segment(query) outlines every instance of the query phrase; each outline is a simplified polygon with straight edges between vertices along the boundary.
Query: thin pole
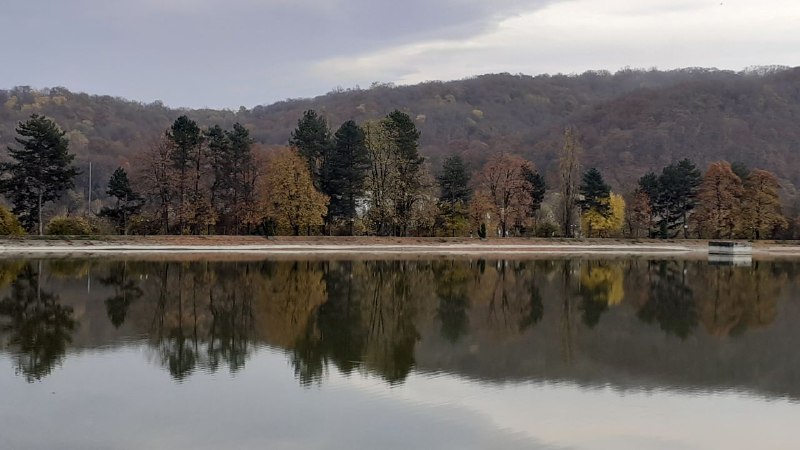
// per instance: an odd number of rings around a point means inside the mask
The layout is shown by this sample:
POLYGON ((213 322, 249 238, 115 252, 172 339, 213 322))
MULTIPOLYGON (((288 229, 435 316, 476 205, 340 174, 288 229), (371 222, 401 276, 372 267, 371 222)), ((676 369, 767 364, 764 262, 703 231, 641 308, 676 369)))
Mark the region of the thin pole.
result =
POLYGON ((91 210, 92 192, 91 193, 92 185, 92 164, 90 160, 89 162, 89 170, 88 201, 87 210, 89 214, 91 214, 91 210))

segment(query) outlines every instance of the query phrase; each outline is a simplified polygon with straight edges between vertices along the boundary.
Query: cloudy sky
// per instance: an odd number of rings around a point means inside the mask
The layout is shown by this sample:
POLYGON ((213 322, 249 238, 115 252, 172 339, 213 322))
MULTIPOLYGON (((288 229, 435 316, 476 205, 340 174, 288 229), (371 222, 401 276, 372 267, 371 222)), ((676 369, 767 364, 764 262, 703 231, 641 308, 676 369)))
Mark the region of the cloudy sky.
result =
POLYGON ((527 73, 576 73, 596 69, 705 66, 739 70, 752 65, 800 65, 800 0, 414 0, 394 1, 370 0, 0 0, 0 49, 4 57, 0 77, 0 88, 26 84, 37 88, 63 86, 73 90, 112 95, 148 102, 159 99, 171 106, 236 108, 325 93, 336 87, 368 86, 375 81, 405 84, 429 80, 447 80, 494 72, 527 73))

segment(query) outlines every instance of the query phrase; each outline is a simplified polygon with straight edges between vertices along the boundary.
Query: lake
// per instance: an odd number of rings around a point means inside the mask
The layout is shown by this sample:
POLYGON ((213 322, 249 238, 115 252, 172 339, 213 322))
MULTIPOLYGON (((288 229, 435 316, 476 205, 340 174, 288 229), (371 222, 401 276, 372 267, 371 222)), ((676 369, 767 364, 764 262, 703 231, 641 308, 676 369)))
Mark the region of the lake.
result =
POLYGON ((250 256, 247 260, 106 258, 2 259, 0 267, 0 449, 306 449, 485 449, 552 449, 799 448, 800 437, 800 260, 753 261, 750 265, 713 264, 703 260, 631 258, 353 260, 349 259, 260 260, 250 256))

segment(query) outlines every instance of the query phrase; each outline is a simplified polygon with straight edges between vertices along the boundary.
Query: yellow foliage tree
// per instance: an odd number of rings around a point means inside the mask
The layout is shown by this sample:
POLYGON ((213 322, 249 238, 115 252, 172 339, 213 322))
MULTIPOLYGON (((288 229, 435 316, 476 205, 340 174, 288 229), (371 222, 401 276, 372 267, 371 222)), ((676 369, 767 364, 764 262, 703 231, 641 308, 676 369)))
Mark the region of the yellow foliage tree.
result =
POLYGON ((582 286, 593 293, 595 301, 601 301, 611 306, 621 304, 625 296, 624 287, 624 274, 622 266, 618 264, 610 263, 608 264, 594 264, 582 267, 580 281, 582 286))
POLYGON ((278 231, 283 233, 288 232, 298 235, 303 228, 323 225, 329 198, 315 189, 306 163, 295 150, 285 148, 277 151, 268 161, 268 169, 261 180, 260 191, 262 200, 263 216, 277 225, 278 231))
POLYGON ((617 235, 622 231, 624 225, 625 215, 625 202, 622 196, 612 192, 608 199, 604 199, 603 202, 608 202, 609 206, 609 214, 605 216, 594 209, 587 210, 582 216, 582 228, 585 230, 591 230, 602 237, 609 237, 617 235))
POLYGON ((21 235, 25 234, 24 230, 16 216, 5 207, 0 204, 0 235, 21 235))

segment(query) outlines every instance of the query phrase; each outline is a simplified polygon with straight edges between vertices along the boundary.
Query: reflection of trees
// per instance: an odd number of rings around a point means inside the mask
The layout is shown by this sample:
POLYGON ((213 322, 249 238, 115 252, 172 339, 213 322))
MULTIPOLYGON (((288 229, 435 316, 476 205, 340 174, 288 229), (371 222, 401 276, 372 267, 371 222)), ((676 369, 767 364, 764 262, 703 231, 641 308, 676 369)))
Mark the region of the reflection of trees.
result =
POLYGON ((99 279, 99 281, 102 285, 113 287, 115 291, 114 295, 104 301, 108 317, 112 324, 117 328, 121 326, 125 321, 129 308, 134 301, 142 296, 143 292, 136 281, 130 278, 129 264, 126 260, 122 262, 113 262, 109 264, 109 268, 108 275, 99 279))
POLYGON ((223 361, 233 373, 242 367, 250 350, 253 330, 252 293, 250 289, 255 270, 246 264, 232 263, 219 263, 212 265, 207 262, 161 263, 153 269, 157 287, 151 307, 150 335, 160 363, 167 368, 176 380, 185 379, 198 368, 215 371, 223 361))
POLYGON ((332 362, 346 374, 358 367, 377 373, 392 383, 404 381, 414 364, 414 349, 419 336, 415 323, 420 296, 432 291, 432 282, 428 263, 400 261, 380 262, 331 262, 325 276, 328 295, 327 301, 314 310, 304 333, 293 348, 293 363, 302 383, 308 383, 318 380, 328 362, 332 362), (427 270, 419 270, 424 265, 427 270))
POLYGON ((592 328, 599 323, 600 317, 611 306, 621 303, 624 297, 624 290, 623 286, 624 272, 620 261, 586 261, 582 264, 580 278, 582 299, 580 307, 583 321, 588 327, 592 328))
POLYGON ((521 311, 521 317, 519 323, 519 331, 524 332, 531 327, 541 321, 544 316, 544 307, 539 287, 539 280, 534 276, 538 273, 546 274, 554 268, 551 261, 533 261, 527 264, 522 262, 519 267, 524 270, 529 264, 533 267, 533 272, 525 280, 526 290, 528 293, 527 301, 523 304, 521 311))
POLYGON ((433 272, 436 283, 436 294, 439 299, 439 303, 436 313, 437 318, 441 323, 441 333, 444 338, 453 343, 457 342, 468 330, 469 320, 467 313, 469 306, 469 283, 471 276, 470 267, 462 261, 444 261, 433 263, 433 272))
POLYGON ((24 266, 17 278, 12 282, 10 295, 0 300, 0 315, 3 319, 1 330, 9 335, 8 342, 14 356, 18 369, 28 381, 39 380, 50 373, 55 366, 60 363, 66 352, 66 346, 71 340, 71 334, 78 324, 73 318, 72 308, 60 304, 58 296, 43 290, 40 285, 40 269, 35 271, 31 263, 24 266))
POLYGON ((722 266, 716 265, 712 266, 706 265, 698 267, 699 276, 697 285, 698 311, 700 320, 709 333, 716 336, 724 336, 741 333, 750 328, 766 325, 773 321, 777 310, 777 300, 786 281, 785 276, 774 264, 755 261, 751 267, 722 266))
POLYGON ((684 261, 657 261, 650 263, 649 269, 650 275, 650 295, 647 301, 638 312, 638 317, 648 323, 657 322, 664 331, 682 338, 687 337, 697 325, 697 315, 693 291, 689 286, 687 280, 688 263, 684 261))
POLYGON ((553 268, 545 262, 539 261, 511 261, 501 260, 492 263, 491 269, 484 271, 473 288, 472 296, 477 297, 476 303, 487 301, 488 326, 498 332, 514 335, 523 333, 542 319, 544 312, 544 308, 537 278, 537 273, 545 274, 553 268))
POLYGON ((208 365, 215 371, 223 361, 227 363, 231 372, 235 372, 243 368, 250 350, 254 324, 252 287, 255 267, 248 265, 227 267, 222 271, 210 275, 208 264, 204 264, 202 279, 208 290, 208 308, 211 319, 208 333, 207 346, 208 365))

